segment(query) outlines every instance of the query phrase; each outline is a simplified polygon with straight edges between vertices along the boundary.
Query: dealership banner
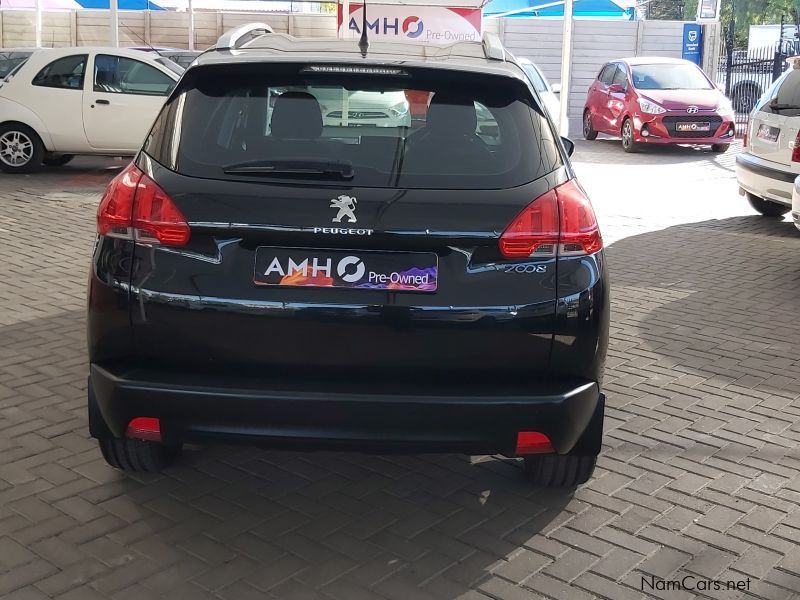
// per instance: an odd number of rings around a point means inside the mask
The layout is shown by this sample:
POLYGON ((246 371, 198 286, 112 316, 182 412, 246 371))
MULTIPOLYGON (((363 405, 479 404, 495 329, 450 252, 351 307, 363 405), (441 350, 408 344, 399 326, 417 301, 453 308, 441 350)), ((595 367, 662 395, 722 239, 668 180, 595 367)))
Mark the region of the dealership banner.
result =
MULTIPOLYGON (((459 8, 428 6, 400 5, 385 5, 368 3, 367 12, 367 32, 370 39, 393 40, 418 40, 422 42, 436 44, 447 44, 463 41, 480 41, 482 36, 482 8, 459 8)), ((346 24, 343 15, 343 5, 338 5, 338 37, 358 39, 361 35, 363 15, 363 5, 358 3, 350 3, 349 8, 350 14, 346 24)))

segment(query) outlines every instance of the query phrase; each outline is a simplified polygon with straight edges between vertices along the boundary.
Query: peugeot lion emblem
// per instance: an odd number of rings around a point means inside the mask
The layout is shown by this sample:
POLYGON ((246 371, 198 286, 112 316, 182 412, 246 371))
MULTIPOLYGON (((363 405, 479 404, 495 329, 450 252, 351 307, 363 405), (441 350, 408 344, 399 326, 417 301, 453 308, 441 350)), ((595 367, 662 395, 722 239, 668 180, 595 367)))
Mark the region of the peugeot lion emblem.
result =
POLYGON ((688 114, 693 114, 697 113, 699 109, 698 108, 697 106, 689 106, 686 110, 688 114))
POLYGON ((355 213, 357 198, 345 195, 341 195, 337 198, 331 200, 330 208, 334 208, 338 209, 338 212, 331 222, 340 223, 344 217, 347 217, 349 223, 356 223, 357 219, 355 213))

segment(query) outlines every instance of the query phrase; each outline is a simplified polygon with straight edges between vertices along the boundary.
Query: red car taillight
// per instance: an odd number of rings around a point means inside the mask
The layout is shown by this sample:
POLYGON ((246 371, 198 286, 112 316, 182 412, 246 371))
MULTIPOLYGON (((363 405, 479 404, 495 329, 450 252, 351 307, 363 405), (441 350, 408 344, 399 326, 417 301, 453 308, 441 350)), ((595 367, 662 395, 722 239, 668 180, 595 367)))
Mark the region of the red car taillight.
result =
POLYGON ((152 417, 136 417, 130 421, 126 429, 125 437, 156 442, 162 442, 160 423, 160 419, 152 417))
POLYGON ((169 196, 150 178, 131 163, 108 186, 101 200, 97 215, 97 232, 104 236, 135 240, 144 243, 177 246, 185 245, 190 237, 190 228, 185 218, 169 196))
POLYGON ((743 148, 747 148, 748 144, 749 134, 750 121, 750 117, 748 116, 745 127, 743 137, 743 148))
POLYGON ((800 162, 800 131, 798 131, 793 146, 792 154, 791 158, 792 162, 800 162))
POLYGON ((554 452, 551 441, 547 435, 539 432, 518 432, 515 450, 515 455, 520 456, 529 454, 550 453, 554 452))
POLYGON ((501 236, 499 242, 500 250, 504 257, 513 259, 540 256, 540 257, 589 254, 596 252, 603 247, 602 239, 594 212, 589 199, 575 180, 571 180, 541 195, 530 204, 514 219, 501 236))

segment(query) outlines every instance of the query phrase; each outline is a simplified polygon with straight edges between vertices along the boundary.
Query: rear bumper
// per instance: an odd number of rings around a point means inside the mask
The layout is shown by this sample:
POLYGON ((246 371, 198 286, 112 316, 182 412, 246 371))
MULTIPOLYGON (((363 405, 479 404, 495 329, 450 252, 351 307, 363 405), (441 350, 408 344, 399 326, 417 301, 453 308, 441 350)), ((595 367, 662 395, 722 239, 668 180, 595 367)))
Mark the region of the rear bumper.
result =
MULTIPOLYGON (((537 431, 547 435, 557 453, 567 453, 575 447, 603 400, 596 382, 575 380, 543 383, 521 389, 496 382, 478 385, 427 384, 416 390, 412 384, 374 385, 349 382, 314 383, 308 376, 302 380, 245 378, 226 375, 203 375, 91 364, 90 375, 90 420, 92 436, 123 436, 130 419, 142 416, 159 418, 164 442, 240 442, 314 449, 323 448, 418 452, 461 452, 469 454, 514 454, 517 431, 537 431)), ((587 449, 587 438, 580 439, 582 454, 599 453, 599 436, 587 449)))
POLYGON ((792 197, 792 209, 791 213, 793 221, 797 229, 800 230, 800 175, 794 181, 792 197))
POLYGON ((749 153, 744 152, 736 156, 736 176, 740 188, 758 197, 770 200, 785 205, 791 205, 794 181, 798 174, 791 171, 786 166, 759 158, 749 153))

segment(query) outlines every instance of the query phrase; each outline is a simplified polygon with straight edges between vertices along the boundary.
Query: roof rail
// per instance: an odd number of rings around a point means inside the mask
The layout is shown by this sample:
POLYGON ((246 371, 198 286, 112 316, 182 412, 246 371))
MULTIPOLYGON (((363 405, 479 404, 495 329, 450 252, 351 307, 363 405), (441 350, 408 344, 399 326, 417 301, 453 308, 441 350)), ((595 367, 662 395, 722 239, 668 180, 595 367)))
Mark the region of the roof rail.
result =
POLYGON ((266 23, 255 22, 242 25, 231 30, 223 34, 218 40, 215 46, 216 50, 229 50, 239 48, 248 42, 262 35, 273 33, 273 29, 266 23))
POLYGON ((505 61, 506 59, 506 52, 501 40, 496 34, 488 32, 483 34, 482 43, 486 59, 505 61))

